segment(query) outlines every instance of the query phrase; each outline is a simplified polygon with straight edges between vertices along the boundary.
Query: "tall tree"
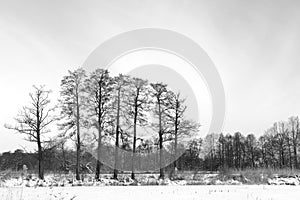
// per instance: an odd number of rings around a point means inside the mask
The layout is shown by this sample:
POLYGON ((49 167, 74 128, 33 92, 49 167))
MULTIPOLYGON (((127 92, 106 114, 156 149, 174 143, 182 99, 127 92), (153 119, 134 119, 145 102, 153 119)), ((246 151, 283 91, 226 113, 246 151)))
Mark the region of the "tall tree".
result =
POLYGON ((181 94, 179 92, 177 93, 171 92, 173 91, 168 90, 167 95, 166 104, 166 108, 164 113, 166 113, 168 123, 171 124, 171 133, 172 139, 174 142, 174 146, 173 159, 174 159, 172 172, 171 175, 172 176, 177 164, 176 158, 178 154, 178 145, 179 139, 180 139, 187 136, 191 137, 196 133, 199 131, 200 124, 192 120, 190 120, 186 119, 185 112, 187 108, 185 104, 185 99, 181 98, 181 94))
POLYGON ((224 133, 221 133, 218 139, 218 150, 219 160, 219 164, 223 169, 225 166, 225 162, 226 152, 225 154, 226 150, 225 148, 226 146, 226 140, 223 134, 224 133))
POLYGON ((286 143, 286 138, 287 128, 286 130, 284 122, 276 122, 278 123, 274 123, 273 127, 275 134, 275 139, 274 141, 278 151, 279 155, 279 162, 280 168, 281 168, 285 167, 285 163, 286 157, 285 159, 286 143))
POLYGON ((155 113, 158 117, 158 138, 159 143, 160 169, 160 178, 164 178, 163 156, 163 136, 164 132, 163 127, 163 118, 165 115, 165 114, 167 107, 168 92, 167 91, 167 85, 162 83, 151 83, 151 87, 153 88, 153 92, 152 94, 155 100, 156 107, 155 112, 155 113))
POLYGON ((278 157, 280 158, 280 156, 278 156, 278 151, 277 127, 276 122, 271 128, 267 129, 264 135, 262 142, 264 142, 263 146, 265 150, 265 159, 267 166, 279 167, 278 166, 278 164, 282 162, 281 161, 280 159, 278 161, 278 157))
POLYGON ((64 76, 61 82, 60 103, 62 120, 64 120, 63 123, 59 124, 61 130, 64 130, 65 132, 70 134, 70 137, 76 136, 75 142, 76 148, 76 167, 75 171, 77 180, 80 180, 80 165, 81 149, 82 143, 81 138, 80 129, 84 122, 81 111, 83 111, 85 102, 85 96, 84 94, 85 90, 85 86, 84 81, 85 83, 86 74, 85 70, 81 68, 73 71, 68 71, 68 75, 64 76))
POLYGON ((118 76, 114 78, 114 91, 115 100, 114 105, 115 103, 116 119, 116 123, 115 142, 115 153, 114 157, 115 157, 114 169, 114 173, 113 178, 116 179, 117 179, 118 175, 119 161, 119 150, 120 126, 122 106, 124 103, 121 98, 125 95, 125 91, 128 90, 129 77, 121 74, 118 75, 118 76))
POLYGON ((298 147, 300 132, 300 126, 299 117, 290 117, 289 120, 289 130, 291 134, 293 150, 294 164, 294 166, 297 170, 298 168, 298 151, 298 147))
POLYGON ((174 123, 174 160, 175 160, 173 164, 173 171, 175 170, 177 162, 176 161, 177 152, 178 138, 178 131, 180 124, 183 119, 185 111, 187 107, 184 105, 185 99, 181 99, 180 97, 180 93, 174 94, 173 92, 169 92, 169 108, 170 106, 168 117, 169 115, 170 120, 174 123))
POLYGON ((225 147, 226 151, 226 167, 233 167, 234 157, 233 139, 233 136, 229 134, 228 133, 225 137, 226 145, 225 147))
POLYGON ((250 157, 250 159, 251 167, 254 168, 255 166, 256 154, 256 150, 257 142, 255 137, 254 134, 248 134, 246 138, 245 144, 247 152, 248 157, 250 157))
POLYGON ((212 171, 215 169, 216 169, 217 164, 216 161, 216 153, 217 151, 219 134, 215 133, 207 134, 203 142, 203 153, 206 155, 208 162, 207 164, 210 171, 212 171))
POLYGON ((234 144, 233 142, 234 146, 233 144, 234 150, 234 159, 236 160, 234 160, 236 170, 237 169, 241 169, 242 165, 242 159, 243 143, 243 136, 240 132, 236 132, 233 137, 233 140, 234 144))
POLYGON ((32 142, 36 142, 38 149, 38 175, 40 179, 44 179, 43 150, 43 144, 48 143, 45 139, 45 134, 50 132, 49 125, 56 119, 52 114, 54 107, 50 109, 50 100, 49 95, 51 91, 45 89, 45 86, 33 86, 35 91, 29 94, 31 101, 31 106, 24 106, 22 110, 21 109, 15 119, 17 124, 14 126, 9 125, 5 125, 6 128, 15 130, 18 132, 26 135, 26 140, 32 142))
POLYGON ((149 98, 149 93, 148 82, 145 80, 138 78, 132 78, 130 81, 130 89, 128 95, 127 94, 128 100, 128 117, 132 119, 133 119, 133 141, 132 156, 131 167, 132 173, 130 178, 135 179, 135 167, 136 153, 137 131, 137 125, 139 125, 143 126, 147 124, 147 114, 146 112, 148 108, 150 99, 149 98))
POLYGON ((103 134, 102 133, 104 128, 106 127, 109 120, 108 114, 109 114, 111 108, 110 103, 111 102, 110 98, 112 94, 113 88, 113 81, 109 74, 108 70, 101 69, 97 69, 91 73, 90 77, 86 81, 86 89, 88 101, 88 107, 92 114, 91 118, 95 121, 91 124, 94 124, 98 131, 97 146, 97 158, 95 174, 95 179, 98 180, 100 175, 101 162, 100 161, 101 154, 102 140, 103 134))
POLYGON ((291 133, 288 128, 287 125, 289 125, 285 122, 284 121, 282 125, 281 125, 284 130, 285 127, 284 135, 285 139, 285 143, 288 153, 288 161, 290 169, 293 169, 292 148, 293 144, 292 143, 292 138, 291 133))
POLYGON ((267 157, 267 140, 266 135, 263 135, 259 137, 258 142, 261 157, 260 161, 261 163, 261 167, 262 166, 266 168, 270 167, 269 166, 268 160, 267 157))

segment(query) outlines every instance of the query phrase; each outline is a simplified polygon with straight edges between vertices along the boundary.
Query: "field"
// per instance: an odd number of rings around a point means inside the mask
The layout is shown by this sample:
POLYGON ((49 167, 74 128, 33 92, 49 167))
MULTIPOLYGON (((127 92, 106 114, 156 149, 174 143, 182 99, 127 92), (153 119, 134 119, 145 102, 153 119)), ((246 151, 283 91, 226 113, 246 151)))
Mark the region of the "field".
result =
POLYGON ((298 187, 288 186, 279 186, 253 185, 245 186, 241 185, 237 186, 221 186, 212 185, 208 186, 130 186, 126 187, 122 186, 102 187, 60 187, 46 188, 42 187, 32 188, 24 188, 20 187, 10 188, 0 188, 0 200, 36 200, 40 199, 47 200, 94 200, 102 199, 111 200, 118 199, 133 200, 137 199, 142 200, 245 200, 286 200, 284 199, 293 200, 299 199, 300 194, 300 190, 298 187))
POLYGON ((44 181, 37 179, 35 174, 25 176, 13 171, 4 171, 0 173, 0 200, 82 200, 105 199, 119 199, 160 200, 199 200, 203 199, 226 200, 238 200, 242 199, 253 200, 270 200, 289 199, 287 200, 299 199, 300 193, 300 184, 299 171, 279 170, 274 171, 272 170, 261 169, 257 170, 231 171, 215 173, 202 171, 200 172, 185 171, 178 174, 178 180, 171 180, 167 178, 164 180, 158 180, 158 174, 153 173, 147 174, 137 174, 137 180, 133 181, 128 173, 120 174, 118 181, 111 179, 112 174, 101 174, 101 181, 95 181, 92 174, 85 174, 83 182, 74 180, 74 174, 63 175, 50 173, 46 175, 44 181))

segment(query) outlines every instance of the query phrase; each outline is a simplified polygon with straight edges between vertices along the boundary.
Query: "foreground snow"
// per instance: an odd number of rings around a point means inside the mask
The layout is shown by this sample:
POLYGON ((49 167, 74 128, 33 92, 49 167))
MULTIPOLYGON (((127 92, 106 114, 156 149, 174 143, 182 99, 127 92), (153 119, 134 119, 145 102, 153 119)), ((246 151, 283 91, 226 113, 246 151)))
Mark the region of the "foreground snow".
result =
POLYGON ((241 184, 250 185, 262 184, 277 185, 289 185, 300 186, 300 178, 298 175, 292 176, 283 176, 275 175, 271 178, 266 179, 266 181, 255 182, 251 180, 246 177, 239 175, 235 175, 221 176, 217 174, 203 174, 197 177, 182 179, 170 180, 169 178, 159 179, 157 174, 142 174, 136 177, 136 180, 132 180, 128 175, 124 174, 119 176, 117 180, 112 179, 112 175, 102 175, 100 180, 95 180, 92 174, 85 175, 83 180, 78 181, 74 179, 73 175, 63 175, 65 176, 50 174, 46 176, 44 180, 40 180, 35 176, 12 176, 8 178, 0 178, 0 187, 58 187, 91 186, 134 186, 157 185, 177 186, 188 185, 243 185, 241 184))
POLYGON ((286 200, 284 199, 294 200, 299 199, 300 191, 298 187, 284 186, 263 186, 253 185, 249 186, 241 185, 237 186, 212 185, 208 186, 133 186, 95 187, 51 187, 53 188, 45 187, 35 187, 37 188, 26 187, 0 188, 0 200, 12 200, 16 199, 29 200, 54 200, 58 199, 63 200, 91 200, 102 199, 111 200, 115 199, 119 200, 124 199, 132 200, 136 199, 143 200, 199 200, 203 199, 224 200, 228 199, 233 200, 241 200, 245 199, 250 200, 286 200))
POLYGON ((239 185, 243 183, 237 180, 229 179, 225 181, 222 181, 217 178, 218 174, 204 174, 196 179, 191 179, 191 178, 184 180, 181 179, 171 180, 168 178, 162 179, 164 180, 158 178, 158 174, 145 174, 139 175, 134 181, 126 175, 119 176, 117 180, 112 179, 110 175, 103 175, 99 180, 95 180, 91 174, 87 175, 84 179, 79 181, 75 180, 73 176, 56 176, 52 174, 45 176, 45 180, 41 180, 36 177, 11 177, 0 181, 0 187, 59 187, 82 186, 133 186, 156 185, 170 185, 168 186, 182 185, 239 185))

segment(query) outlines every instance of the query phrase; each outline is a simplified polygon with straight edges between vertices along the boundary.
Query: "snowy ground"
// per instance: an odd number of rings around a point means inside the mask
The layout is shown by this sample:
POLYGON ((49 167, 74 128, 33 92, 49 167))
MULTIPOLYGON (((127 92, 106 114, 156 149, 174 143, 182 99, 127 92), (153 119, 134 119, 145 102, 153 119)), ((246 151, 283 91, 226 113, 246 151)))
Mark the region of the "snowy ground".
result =
POLYGON ((38 187, 34 188, 28 187, 0 188, 0 200, 7 200, 55 200, 57 199, 62 200, 96 200, 100 199, 111 200, 115 199, 120 200, 132 200, 136 199, 143 200, 245 200, 286 200, 284 199, 293 200, 299 199, 300 195, 300 189, 296 186, 287 186, 253 185, 247 186, 243 185, 227 186, 223 185, 221 186, 211 185, 209 186, 120 186, 98 187, 52 187, 54 188, 38 187))
POLYGON ((255 185, 256 183, 246 177, 239 175, 231 175, 225 178, 216 174, 207 174, 205 173, 197 175, 184 175, 185 180, 171 180, 167 178, 164 180, 158 180, 158 174, 139 174, 136 181, 132 180, 127 174, 120 175, 119 180, 111 179, 112 174, 102 174, 100 181, 95 181, 93 174, 85 175, 83 181, 75 181, 73 174, 65 175, 59 175, 49 174, 45 176, 45 180, 39 180, 35 175, 31 176, 22 176, 10 172, 0 176, 0 200, 57 200, 71 200, 116 199, 121 200, 125 199, 135 200, 133 199, 144 200, 150 199, 159 200, 194 200, 208 199, 223 200, 238 200, 242 199, 253 200, 268 200, 289 199, 287 200, 299 199, 300 195, 300 178, 298 175, 292 176, 284 176, 274 175, 261 185, 255 185))

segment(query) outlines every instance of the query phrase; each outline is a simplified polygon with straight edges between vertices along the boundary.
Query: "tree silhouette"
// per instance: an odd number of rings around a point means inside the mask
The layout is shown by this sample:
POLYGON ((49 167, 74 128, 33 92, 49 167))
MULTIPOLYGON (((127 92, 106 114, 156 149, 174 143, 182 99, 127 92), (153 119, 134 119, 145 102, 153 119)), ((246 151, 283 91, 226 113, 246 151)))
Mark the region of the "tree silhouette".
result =
POLYGON ((9 129, 15 130, 20 133, 26 135, 26 140, 32 142, 36 142, 38 149, 38 175, 40 179, 44 179, 43 151, 43 144, 50 142, 45 139, 45 133, 51 132, 48 128, 51 123, 55 121, 55 117, 52 115, 54 108, 50 108, 50 102, 49 95, 51 91, 45 89, 45 86, 33 86, 35 91, 29 94, 31 101, 31 106, 24 106, 22 110, 20 110, 15 120, 17 124, 15 126, 7 125, 4 126, 9 129))
POLYGON ((76 179, 80 181, 80 161, 82 141, 81 140, 80 127, 84 124, 83 119, 80 112, 84 109, 85 99, 84 93, 85 91, 84 81, 86 77, 85 69, 80 68, 73 71, 68 71, 68 75, 64 76, 61 82, 61 90, 60 94, 61 98, 60 100, 61 114, 61 120, 64 122, 59 124, 60 129, 65 131, 65 132, 70 134, 70 137, 76 136, 75 145, 76 143, 76 179))

